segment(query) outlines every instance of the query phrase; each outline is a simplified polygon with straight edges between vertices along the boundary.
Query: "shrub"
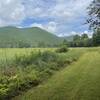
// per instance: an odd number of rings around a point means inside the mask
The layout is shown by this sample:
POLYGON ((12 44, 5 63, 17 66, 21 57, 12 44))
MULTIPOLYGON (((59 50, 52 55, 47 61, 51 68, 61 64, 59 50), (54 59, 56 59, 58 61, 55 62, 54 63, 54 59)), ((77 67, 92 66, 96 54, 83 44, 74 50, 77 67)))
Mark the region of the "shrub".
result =
POLYGON ((56 53, 54 52, 46 51, 42 53, 41 54, 41 60, 45 62, 52 62, 56 61, 56 60, 58 57, 56 53))
POLYGON ((52 62, 56 61, 57 59, 58 58, 56 53, 55 52, 45 51, 44 52, 40 52, 34 53, 32 52, 28 55, 26 55, 16 56, 15 61, 14 61, 17 66, 22 66, 26 67, 30 65, 34 65, 42 67, 41 66, 41 65, 45 65, 45 63, 52 62))
POLYGON ((26 66, 30 65, 36 61, 40 56, 41 55, 40 52, 36 53, 32 52, 28 55, 24 55, 26 54, 19 56, 16 55, 15 58, 14 62, 16 66, 21 66, 28 67, 26 66))
POLYGON ((58 53, 63 53, 68 52, 68 47, 65 45, 62 46, 55 51, 58 53))
MULTIPOLYGON (((13 60, 13 65, 11 65, 11 67, 6 68, 2 74, 3 77, 0 77, 0 100, 4 99, 4 98, 11 98, 13 96, 17 95, 21 92, 27 90, 27 89, 33 87, 31 86, 36 86, 42 82, 47 79, 56 71, 62 68, 71 63, 72 63, 73 60, 67 59, 64 53, 63 54, 59 54, 55 52, 51 51, 44 51, 40 52, 40 51, 38 52, 31 52, 31 53, 26 55, 16 56, 14 62, 13 60)), ((69 49, 65 46, 61 47, 62 48, 57 49, 57 52, 63 53, 61 52, 67 52, 68 50, 69 49)), ((8 99, 5 99, 6 100, 8 99)))

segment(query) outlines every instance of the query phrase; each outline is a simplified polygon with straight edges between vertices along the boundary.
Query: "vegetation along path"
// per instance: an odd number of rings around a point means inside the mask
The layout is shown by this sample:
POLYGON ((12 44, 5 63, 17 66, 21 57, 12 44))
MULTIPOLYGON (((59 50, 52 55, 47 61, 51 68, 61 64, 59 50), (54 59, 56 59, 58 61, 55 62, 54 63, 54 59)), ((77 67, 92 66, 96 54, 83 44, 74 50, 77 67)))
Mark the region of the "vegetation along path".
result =
POLYGON ((30 90, 24 94, 15 98, 14 100, 100 100, 100 52, 95 52, 97 51, 93 52, 85 53, 79 60, 68 67, 64 69, 63 70, 56 73, 52 78, 48 80, 48 82, 38 86, 39 87, 34 88, 30 90))

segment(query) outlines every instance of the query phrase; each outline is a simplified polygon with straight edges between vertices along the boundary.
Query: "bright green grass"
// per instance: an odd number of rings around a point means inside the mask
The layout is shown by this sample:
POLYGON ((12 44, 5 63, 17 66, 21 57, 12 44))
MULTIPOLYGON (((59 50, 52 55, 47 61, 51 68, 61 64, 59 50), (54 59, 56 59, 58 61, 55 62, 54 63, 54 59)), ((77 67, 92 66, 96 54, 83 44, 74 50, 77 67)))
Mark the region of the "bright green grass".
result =
POLYGON ((1 76, 1 72, 4 70, 6 70, 4 69, 10 67, 8 66, 12 64, 16 57, 16 55, 19 56, 24 55, 28 56, 27 55, 31 53, 29 52, 33 52, 44 51, 48 51, 46 50, 51 51, 56 50, 52 48, 0 48, 0 74, 1 76))
MULTIPOLYGON (((12 59, 16 56, 14 55, 18 55, 29 54, 31 52, 35 52, 40 50, 41 51, 48 50, 53 51, 56 49, 54 48, 0 48, 0 60, 8 59, 12 59)), ((65 53, 63 54, 67 56, 65 57, 69 57, 76 56, 77 57, 82 54, 88 51, 99 51, 100 52, 99 48, 100 50, 99 46, 98 48, 70 48, 69 52, 67 54, 65 53)), ((62 54, 61 54, 62 56, 64 55, 62 54)))
POLYGON ((52 50, 52 48, 1 48, 0 51, 0 59, 5 59, 5 58, 9 59, 15 56, 16 55, 29 54, 31 51, 34 52, 41 50, 41 51, 48 50, 52 50))
MULTIPOLYGON (((82 55, 79 60, 68 67, 64 69, 63 70, 56 73, 52 78, 48 80, 48 82, 38 86, 38 87, 32 89, 20 96, 12 100, 100 100, 100 49, 98 48, 99 49, 94 48, 94 50, 92 49, 84 50, 89 51, 82 55), (89 52, 92 51, 94 52, 89 52)), ((80 50, 81 52, 81 49, 80 50)))
MULTIPOLYGON (((55 51, 56 48, 20 48, 22 49, 18 48, 0 48, 0 67, 3 66, 9 65, 7 64, 12 61, 13 61, 13 60, 17 54, 17 57, 19 55, 21 55, 26 54, 24 55, 30 54, 30 52, 45 51, 50 50, 51 51, 55 51)), ((73 59, 73 58, 77 59, 78 58, 86 52, 90 51, 88 52, 93 51, 99 51, 100 53, 100 47, 96 48, 70 48, 70 50, 66 53, 62 53, 59 55, 64 56, 65 56, 65 59, 73 59)))

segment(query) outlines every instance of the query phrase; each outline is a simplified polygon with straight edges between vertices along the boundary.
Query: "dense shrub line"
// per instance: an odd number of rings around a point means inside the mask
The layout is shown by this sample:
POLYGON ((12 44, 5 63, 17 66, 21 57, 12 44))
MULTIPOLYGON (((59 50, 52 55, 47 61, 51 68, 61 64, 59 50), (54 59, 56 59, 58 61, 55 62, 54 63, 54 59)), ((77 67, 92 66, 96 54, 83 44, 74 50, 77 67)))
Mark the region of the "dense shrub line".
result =
POLYGON ((2 76, 0 76, 0 100, 7 100, 12 97, 19 94, 20 92, 24 91, 33 86, 36 86, 49 77, 56 71, 73 62, 74 58, 72 59, 64 59, 66 58, 62 56, 58 53, 49 51, 40 52, 40 51, 36 53, 32 52, 30 54, 26 55, 15 56, 15 59, 14 59, 12 64, 6 69, 2 72, 2 76))

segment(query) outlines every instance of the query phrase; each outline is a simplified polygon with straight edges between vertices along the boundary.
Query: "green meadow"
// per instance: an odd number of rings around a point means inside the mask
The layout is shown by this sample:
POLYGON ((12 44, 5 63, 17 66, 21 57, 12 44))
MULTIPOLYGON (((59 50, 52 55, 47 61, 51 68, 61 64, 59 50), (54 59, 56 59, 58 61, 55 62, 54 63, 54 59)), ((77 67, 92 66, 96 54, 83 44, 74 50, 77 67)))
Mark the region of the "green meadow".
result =
POLYGON ((100 0, 0 0, 0 100, 100 100, 100 0))
POLYGON ((96 47, 92 48, 69 48, 68 52, 62 53, 56 52, 56 48, 30 48, 25 48, 21 49, 15 48, 11 49, 11 48, 0 49, 0 96, 0 100, 51 100, 99 100, 100 98, 100 80, 99 82, 100 74, 100 47, 96 47))
POLYGON ((37 87, 32 89, 18 97, 13 100, 100 100, 100 52, 88 52, 83 55, 82 55, 78 61, 58 72, 51 78, 45 83, 37 87))

